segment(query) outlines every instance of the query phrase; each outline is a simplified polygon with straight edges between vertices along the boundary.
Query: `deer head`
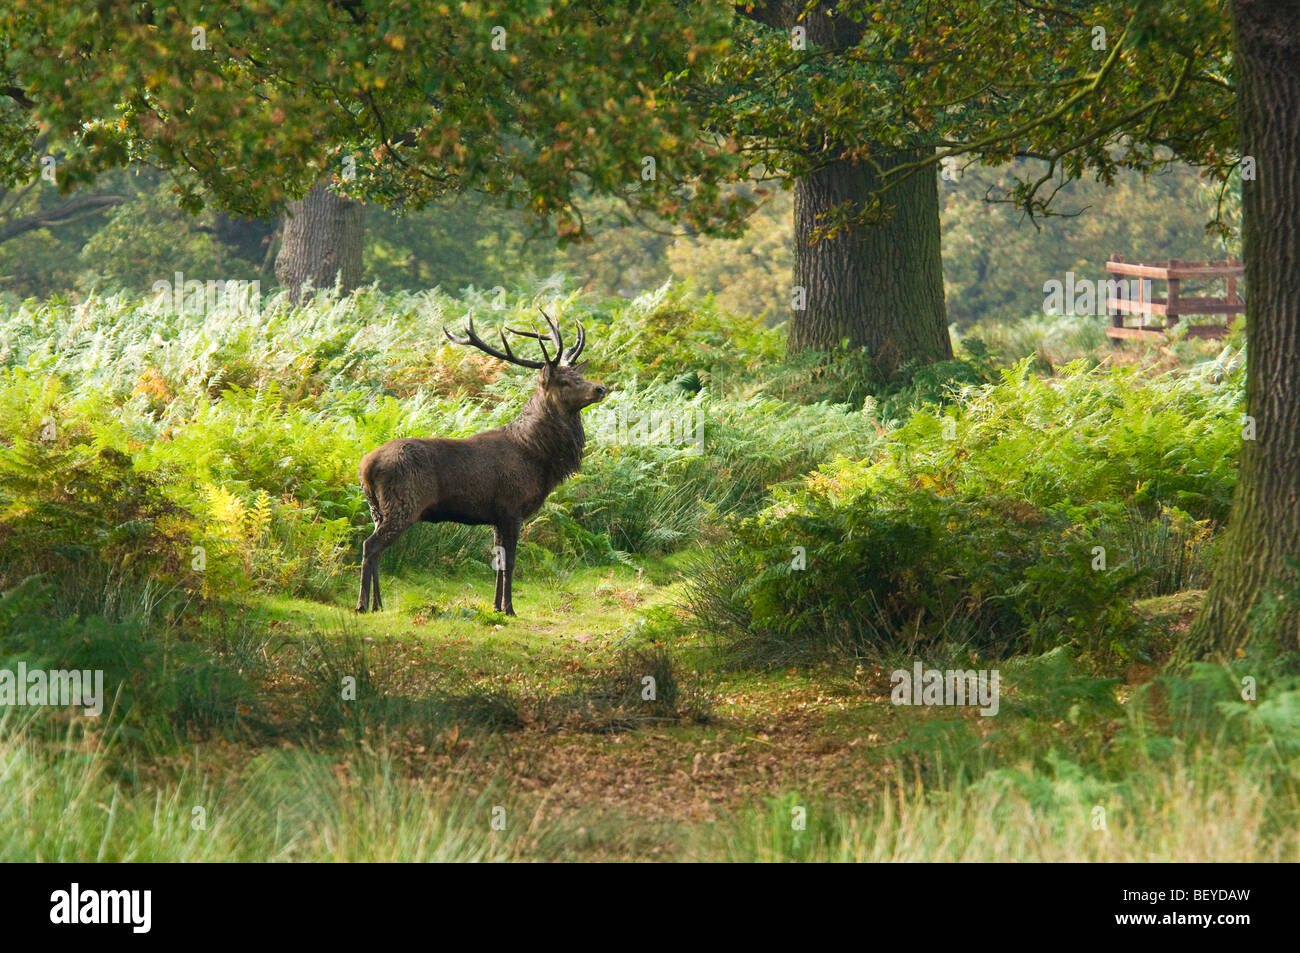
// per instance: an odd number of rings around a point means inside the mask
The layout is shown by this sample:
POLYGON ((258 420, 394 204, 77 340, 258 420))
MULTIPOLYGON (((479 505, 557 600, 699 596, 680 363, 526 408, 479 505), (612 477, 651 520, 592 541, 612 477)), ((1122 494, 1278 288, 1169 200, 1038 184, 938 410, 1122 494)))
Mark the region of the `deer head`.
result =
POLYGON ((534 331, 518 330, 503 326, 499 331, 502 351, 483 341, 474 330, 472 316, 467 317, 466 336, 458 339, 444 328, 444 333, 449 340, 459 345, 472 346, 496 358, 518 366, 540 370, 539 387, 545 401, 563 412, 574 413, 603 399, 608 393, 606 386, 586 380, 582 372, 585 365, 577 362, 586 344, 586 332, 581 322, 577 322, 578 331, 575 343, 566 350, 559 327, 543 309, 539 308, 549 327, 549 335, 544 336, 534 331), (544 360, 524 359, 514 353, 506 336, 507 332, 522 337, 535 339, 542 351, 544 360), (555 353, 553 358, 545 346, 548 340, 552 343, 555 353))

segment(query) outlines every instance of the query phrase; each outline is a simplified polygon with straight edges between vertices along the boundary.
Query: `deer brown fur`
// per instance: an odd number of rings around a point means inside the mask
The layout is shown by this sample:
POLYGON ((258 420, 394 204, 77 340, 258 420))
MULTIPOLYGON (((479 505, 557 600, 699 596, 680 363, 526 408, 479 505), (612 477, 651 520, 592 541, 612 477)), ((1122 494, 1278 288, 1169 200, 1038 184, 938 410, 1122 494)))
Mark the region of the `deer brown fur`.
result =
POLYGON ((446 337, 514 364, 541 370, 537 386, 521 413, 507 425, 460 439, 412 438, 392 440, 363 457, 359 467, 360 482, 376 527, 364 544, 358 612, 382 609, 378 575, 379 557, 387 547, 418 521, 489 525, 494 528, 496 579, 495 609, 513 616, 512 581, 518 537, 524 520, 534 514, 557 485, 579 469, 586 439, 579 411, 605 397, 606 387, 586 380, 577 359, 585 345, 585 331, 579 323, 577 342, 566 351, 558 326, 544 312, 556 352, 551 359, 542 335, 505 328, 500 332, 504 353, 486 344, 475 334, 471 318, 465 338, 446 337), (506 331, 537 339, 546 360, 537 361, 516 357, 505 338, 506 331))

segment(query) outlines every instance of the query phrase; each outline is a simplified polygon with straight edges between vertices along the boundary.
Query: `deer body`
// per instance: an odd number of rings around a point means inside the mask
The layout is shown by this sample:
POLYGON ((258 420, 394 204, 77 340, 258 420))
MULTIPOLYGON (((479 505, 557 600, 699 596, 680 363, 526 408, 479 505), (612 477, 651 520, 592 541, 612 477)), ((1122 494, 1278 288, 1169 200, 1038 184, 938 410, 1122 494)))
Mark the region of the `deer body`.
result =
POLYGON ((461 439, 411 438, 392 440, 366 455, 359 465, 359 478, 376 527, 363 546, 362 576, 357 612, 382 608, 378 577, 378 556, 417 521, 494 526, 497 575, 495 609, 513 615, 512 580, 518 537, 523 521, 538 511, 552 490, 580 467, 585 441, 580 409, 604 398, 607 388, 585 380, 574 363, 586 339, 581 328, 577 345, 565 352, 558 329, 548 318, 557 352, 555 359, 537 363, 515 357, 506 344, 505 354, 485 345, 474 333, 471 320, 468 338, 451 340, 471 344, 512 363, 541 369, 539 383, 520 415, 507 425, 461 439))

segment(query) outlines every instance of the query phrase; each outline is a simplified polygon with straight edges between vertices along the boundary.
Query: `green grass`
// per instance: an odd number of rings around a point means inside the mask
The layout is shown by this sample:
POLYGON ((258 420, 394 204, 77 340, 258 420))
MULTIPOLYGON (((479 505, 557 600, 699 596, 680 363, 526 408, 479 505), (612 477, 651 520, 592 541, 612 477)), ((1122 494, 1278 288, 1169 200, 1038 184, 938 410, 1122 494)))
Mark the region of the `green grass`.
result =
POLYGON ((353 758, 344 768, 331 759, 300 751, 262 753, 217 782, 199 757, 167 779, 128 786, 111 780, 113 747, 68 744, 52 756, 6 726, 0 745, 0 776, 8 793, 0 809, 0 859, 7 861, 184 862, 201 861, 478 861, 507 859, 509 844, 491 831, 491 801, 459 798, 442 779, 414 779, 401 775, 393 760, 380 756, 353 758))

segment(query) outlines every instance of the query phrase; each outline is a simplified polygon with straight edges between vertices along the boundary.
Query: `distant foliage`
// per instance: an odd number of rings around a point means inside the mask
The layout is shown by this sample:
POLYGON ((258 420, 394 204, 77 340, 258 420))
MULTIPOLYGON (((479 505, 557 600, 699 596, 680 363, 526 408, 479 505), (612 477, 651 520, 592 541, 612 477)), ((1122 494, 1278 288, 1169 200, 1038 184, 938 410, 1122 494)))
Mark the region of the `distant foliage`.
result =
POLYGON ((1004 196, 1013 182, 1014 166, 992 169, 970 165, 956 181, 941 181, 944 267, 949 319, 960 325, 1002 317, 1021 317, 1043 313, 1043 283, 1050 279, 1064 280, 1066 271, 1073 271, 1078 279, 1106 279, 1105 261, 1116 253, 1132 260, 1203 260, 1241 254, 1237 245, 1226 246, 1205 227, 1214 216, 1217 193, 1190 167, 1176 164, 1145 178, 1134 172, 1121 171, 1111 186, 1089 181, 1074 182, 1057 195, 1059 215, 1040 219, 1036 226, 1008 204, 990 203, 985 198, 1004 196))
POLYGON ((159 280, 172 282, 177 271, 196 279, 253 278, 246 264, 236 262, 212 233, 212 212, 206 212, 200 220, 178 208, 170 188, 157 182, 157 175, 151 175, 135 181, 128 177, 121 190, 133 199, 111 210, 104 225, 82 246, 78 257, 82 270, 78 278, 79 290, 109 293, 125 290, 147 292, 159 280))
MULTIPOLYGON (((472 288, 492 296, 522 294, 558 272, 583 291, 632 299, 672 281, 714 296, 721 310, 774 323, 788 317, 793 287, 793 192, 773 188, 749 218, 745 235, 738 239, 711 238, 653 219, 654 230, 628 218, 625 207, 615 199, 590 196, 587 204, 592 240, 561 248, 525 209, 508 209, 473 196, 451 196, 404 214, 367 206, 363 278, 389 291, 437 289, 456 296, 472 288)), ((1060 215, 1031 223, 1009 205, 988 202, 1012 185, 1015 165, 991 169, 972 165, 953 181, 941 180, 944 274, 949 318, 959 325, 1042 314, 1043 282, 1073 270, 1079 278, 1104 278, 1104 261, 1113 254, 1152 259, 1202 259, 1241 254, 1239 245, 1206 232, 1206 223, 1215 216, 1219 193, 1187 166, 1176 164, 1143 180, 1137 173, 1120 172, 1113 187, 1086 181, 1072 183, 1058 195, 1060 215)), ((126 290, 142 293, 179 270, 194 278, 260 278, 269 293, 276 287, 270 264, 272 220, 238 228, 208 211, 197 217, 177 210, 170 183, 148 168, 101 176, 98 189, 128 197, 127 203, 73 226, 30 233, 0 245, 0 290, 21 297, 126 290)), ((1234 191, 1229 190, 1224 213, 1230 223, 1239 219, 1234 191)))

